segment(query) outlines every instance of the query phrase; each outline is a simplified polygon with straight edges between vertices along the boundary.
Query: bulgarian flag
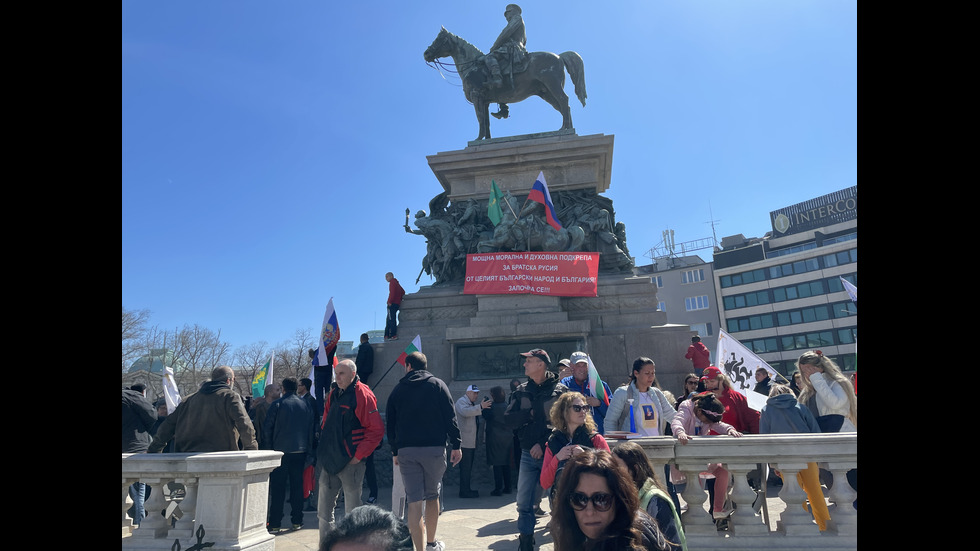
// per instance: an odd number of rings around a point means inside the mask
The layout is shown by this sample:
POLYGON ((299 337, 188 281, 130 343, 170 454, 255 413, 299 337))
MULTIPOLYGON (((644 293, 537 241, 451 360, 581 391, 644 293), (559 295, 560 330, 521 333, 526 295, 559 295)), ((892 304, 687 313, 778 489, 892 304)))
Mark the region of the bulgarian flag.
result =
POLYGON ((271 355, 270 358, 261 369, 259 369, 252 381, 252 397, 263 397, 265 388, 273 379, 273 358, 271 355))
POLYGON ((596 368, 593 363, 590 356, 587 356, 588 360, 588 386, 593 396, 597 398, 604 404, 608 406, 610 402, 610 398, 605 390, 605 386, 600 378, 596 368))
POLYGON ((556 213, 546 182, 542 170, 534 183, 528 196, 528 200, 537 202, 543 204, 545 208, 546 222, 556 230, 562 229, 562 225, 558 219, 556 213))
POLYGON ((405 350, 397 359, 396 361, 403 366, 406 366, 406 359, 408 355, 412 353, 417 351, 421 352, 421 342, 420 335, 416 335, 416 336, 405 350))

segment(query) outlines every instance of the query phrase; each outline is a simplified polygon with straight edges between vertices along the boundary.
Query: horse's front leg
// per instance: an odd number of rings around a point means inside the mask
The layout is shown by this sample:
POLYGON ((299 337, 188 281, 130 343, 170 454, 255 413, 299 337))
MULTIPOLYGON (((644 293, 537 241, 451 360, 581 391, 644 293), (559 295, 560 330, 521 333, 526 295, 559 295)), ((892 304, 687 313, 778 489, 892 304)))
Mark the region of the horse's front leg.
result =
POLYGON ((490 139, 489 116, 489 102, 481 100, 473 102, 479 125, 479 134, 476 140, 486 139, 490 139))

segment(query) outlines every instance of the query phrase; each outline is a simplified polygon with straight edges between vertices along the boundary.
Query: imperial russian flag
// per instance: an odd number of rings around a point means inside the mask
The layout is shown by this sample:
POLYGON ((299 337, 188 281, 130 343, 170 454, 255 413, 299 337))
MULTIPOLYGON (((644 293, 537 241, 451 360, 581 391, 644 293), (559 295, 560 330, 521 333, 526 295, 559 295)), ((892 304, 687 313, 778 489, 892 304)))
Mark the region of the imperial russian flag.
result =
POLYGON ((559 230, 563 228, 557 217, 553 203, 542 170, 537 178, 532 187, 528 197, 528 200, 537 202, 543 204, 545 208, 546 220, 555 230, 559 230))

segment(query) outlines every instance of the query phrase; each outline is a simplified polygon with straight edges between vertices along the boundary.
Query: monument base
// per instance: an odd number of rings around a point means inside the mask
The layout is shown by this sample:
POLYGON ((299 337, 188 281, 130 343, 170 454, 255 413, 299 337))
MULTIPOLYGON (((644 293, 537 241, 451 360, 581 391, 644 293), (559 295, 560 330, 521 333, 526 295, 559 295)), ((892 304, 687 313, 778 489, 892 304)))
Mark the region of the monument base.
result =
MULTIPOLYGON (((600 375, 613 390, 628 381, 634 360, 641 356, 651 357, 657 364, 658 383, 666 390, 680 389, 685 375, 691 371, 690 362, 683 357, 694 333, 687 325, 668 324, 664 312, 657 310, 657 290, 649 276, 600 275, 597 297, 560 297, 525 294, 513 295, 463 295, 463 284, 426 287, 403 298, 400 312, 399 339, 376 347, 379 365, 390 365, 417 334, 421 337, 422 352, 427 356, 429 371, 446 382, 455 397, 461 396, 469 384, 476 384, 486 394, 492 386, 503 386, 509 393, 509 381, 514 378, 525 380, 522 352, 538 347, 548 350, 553 366, 577 349, 589 353, 600 375)), ((392 373, 376 384, 374 389, 381 405, 404 372, 403 368, 396 366, 392 373)))

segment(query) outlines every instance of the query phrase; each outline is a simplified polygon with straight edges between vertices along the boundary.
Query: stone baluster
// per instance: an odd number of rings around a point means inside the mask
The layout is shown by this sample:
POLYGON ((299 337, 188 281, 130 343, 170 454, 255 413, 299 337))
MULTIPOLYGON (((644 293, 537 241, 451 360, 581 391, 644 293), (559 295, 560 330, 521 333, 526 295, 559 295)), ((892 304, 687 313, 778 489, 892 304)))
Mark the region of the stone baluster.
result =
POLYGON ((732 488, 731 499, 737 506, 732 518, 732 530, 739 535, 766 535, 770 529, 764 523, 761 518, 757 518, 752 506, 757 494, 750 486, 747 479, 747 473, 758 466, 754 463, 727 463, 726 467, 733 477, 734 483, 732 488))
POLYGON ((145 477, 140 480, 153 488, 148 499, 143 503, 147 515, 141 522, 139 528, 133 532, 134 541, 141 540, 150 540, 162 537, 166 534, 170 523, 160 514, 166 506, 162 485, 167 480, 157 477, 145 477))
POLYGON ((839 535, 857 536, 857 512, 853 504, 857 497, 857 493, 846 480, 846 472, 856 467, 856 462, 829 462, 828 466, 834 478, 833 486, 830 490, 830 496, 836 507, 831 510, 831 520, 839 535))
POLYGON ((185 489, 185 496, 179 503, 179 507, 182 515, 172 527, 168 533, 167 540, 178 539, 182 541, 190 541, 194 537, 197 496, 198 483, 196 477, 180 477, 175 479, 176 483, 183 484, 185 489))
POLYGON ((778 530, 783 532, 788 536, 800 536, 819 535, 819 529, 809 511, 803 509, 803 503, 807 500, 807 495, 799 483, 797 476, 799 471, 807 468, 807 462, 781 462, 775 466, 782 474, 783 485, 778 497, 785 503, 785 509, 781 515, 778 524, 778 530))
POLYGON ((705 509, 704 505, 708 498, 707 492, 699 484, 699 473, 707 468, 705 464, 678 463, 678 467, 688 479, 682 495, 683 499, 688 505, 688 510, 682 513, 682 522, 686 534, 693 535, 718 535, 716 526, 712 517, 705 509))
POLYGON ((133 519, 128 516, 127 512, 129 508, 133 503, 130 498, 129 493, 129 487, 139 479, 122 477, 122 494, 121 498, 122 508, 121 512, 122 536, 124 537, 131 533, 134 529, 133 519))

